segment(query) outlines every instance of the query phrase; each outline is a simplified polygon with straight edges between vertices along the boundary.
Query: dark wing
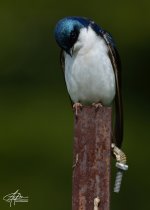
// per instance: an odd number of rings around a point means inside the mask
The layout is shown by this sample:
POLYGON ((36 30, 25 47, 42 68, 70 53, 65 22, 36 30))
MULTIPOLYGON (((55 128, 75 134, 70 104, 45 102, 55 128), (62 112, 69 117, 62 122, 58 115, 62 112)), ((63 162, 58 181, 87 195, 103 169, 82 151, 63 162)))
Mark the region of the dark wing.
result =
MULTIPOLYGON (((65 77, 65 59, 64 52, 62 49, 60 52, 60 62, 63 72, 63 76, 65 84, 66 84, 65 77)), ((71 99, 69 94, 68 93, 71 103, 72 106, 73 104, 73 103, 71 99)), ((67 89, 67 85, 66 88, 67 89)), ((67 92, 68 92, 69 91, 67 91, 67 92)))
POLYGON ((116 84, 116 88, 115 105, 115 124, 113 138, 114 143, 120 148, 122 144, 123 138, 123 107, 122 103, 121 86, 121 64, 119 55, 117 50, 115 46, 111 36, 106 32, 103 35, 103 37, 107 44, 109 49, 109 55, 113 68, 115 76, 116 84))
POLYGON ((60 63, 64 74, 65 68, 65 64, 64 51, 62 49, 60 52, 60 63))

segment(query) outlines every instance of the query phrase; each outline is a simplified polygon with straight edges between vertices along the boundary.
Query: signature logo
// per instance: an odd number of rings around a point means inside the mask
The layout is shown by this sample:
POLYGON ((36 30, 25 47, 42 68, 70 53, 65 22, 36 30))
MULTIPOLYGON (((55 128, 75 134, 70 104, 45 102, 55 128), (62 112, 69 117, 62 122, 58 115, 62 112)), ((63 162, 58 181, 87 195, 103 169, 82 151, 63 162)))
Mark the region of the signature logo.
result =
POLYGON ((22 193, 19 193, 19 188, 16 192, 12 193, 9 194, 3 197, 3 200, 9 203, 10 207, 11 207, 13 203, 15 207, 16 202, 28 202, 28 197, 24 197, 20 194, 22 193))

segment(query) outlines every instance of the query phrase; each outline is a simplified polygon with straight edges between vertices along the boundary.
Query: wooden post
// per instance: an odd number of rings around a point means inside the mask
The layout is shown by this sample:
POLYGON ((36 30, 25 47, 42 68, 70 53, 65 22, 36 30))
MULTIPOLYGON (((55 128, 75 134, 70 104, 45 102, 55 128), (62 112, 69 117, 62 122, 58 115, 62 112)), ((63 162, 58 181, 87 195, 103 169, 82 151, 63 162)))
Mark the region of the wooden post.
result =
POLYGON ((74 127, 75 131, 74 142, 74 149, 73 181, 72 206, 72 210, 110 210, 110 168, 111 146, 111 141, 112 119, 111 121, 112 113, 112 109, 109 107, 101 107, 96 110, 96 108, 92 106, 83 106, 82 110, 78 110, 78 115, 75 119, 74 127))

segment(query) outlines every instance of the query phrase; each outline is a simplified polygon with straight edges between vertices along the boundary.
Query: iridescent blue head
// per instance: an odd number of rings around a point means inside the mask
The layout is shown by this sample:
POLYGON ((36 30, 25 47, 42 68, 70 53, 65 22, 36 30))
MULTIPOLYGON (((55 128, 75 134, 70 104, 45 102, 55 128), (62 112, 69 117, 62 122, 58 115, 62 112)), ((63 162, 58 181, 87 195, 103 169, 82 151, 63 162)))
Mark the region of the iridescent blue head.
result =
POLYGON ((59 46, 69 54, 71 55, 71 49, 76 42, 78 38, 80 31, 80 29, 84 27, 88 27, 90 23, 90 21, 88 19, 80 17, 67 17, 65 18, 60 20, 57 24, 55 28, 55 38, 59 46))

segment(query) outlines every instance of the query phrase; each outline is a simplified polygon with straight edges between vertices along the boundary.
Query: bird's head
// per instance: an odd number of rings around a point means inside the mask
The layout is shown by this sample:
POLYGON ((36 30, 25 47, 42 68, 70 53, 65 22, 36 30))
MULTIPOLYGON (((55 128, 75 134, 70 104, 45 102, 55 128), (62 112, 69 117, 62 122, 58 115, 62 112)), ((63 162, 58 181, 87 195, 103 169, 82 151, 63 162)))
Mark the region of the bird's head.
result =
POLYGON ((67 17, 63 19, 62 19, 56 24, 55 31, 55 37, 56 41, 61 48, 67 53, 71 56, 72 56, 73 51, 73 47, 76 42, 77 42, 80 32, 81 29, 85 27, 87 28, 89 24, 90 23, 88 19, 79 17, 67 17))

